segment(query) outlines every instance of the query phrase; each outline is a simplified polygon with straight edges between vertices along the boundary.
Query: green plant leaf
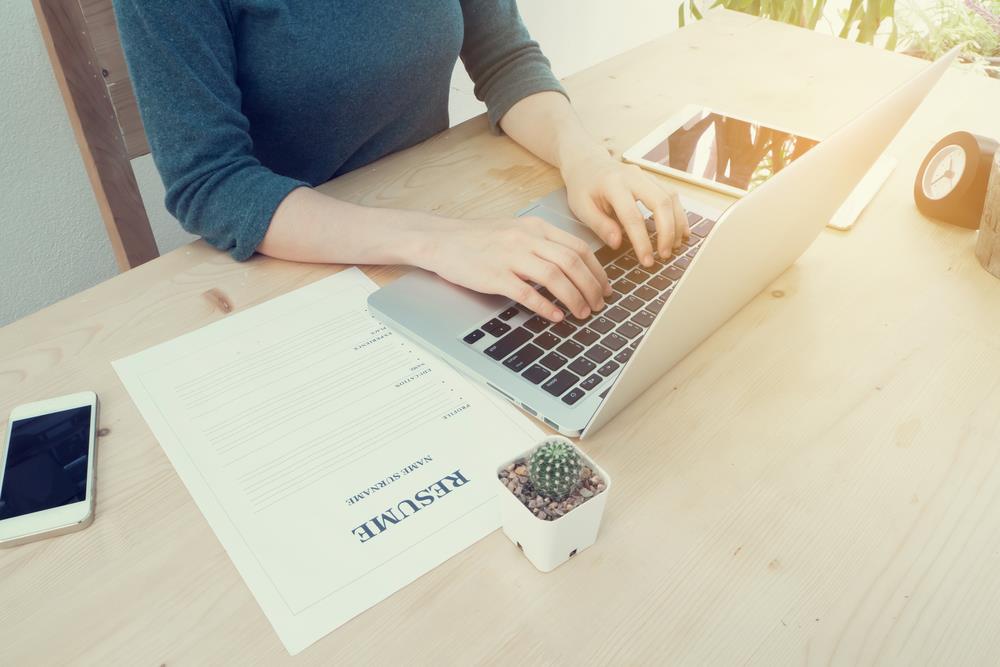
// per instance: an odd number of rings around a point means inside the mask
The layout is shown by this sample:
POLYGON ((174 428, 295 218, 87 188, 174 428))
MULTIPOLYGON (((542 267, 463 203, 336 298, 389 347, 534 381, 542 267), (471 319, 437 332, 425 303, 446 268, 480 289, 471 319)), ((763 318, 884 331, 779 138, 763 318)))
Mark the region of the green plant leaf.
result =
POLYGON ((786 4, 781 13, 779 20, 784 23, 801 24, 798 20, 798 8, 795 3, 790 2, 786 4))
POLYGON ((874 37, 881 20, 879 13, 880 6, 879 5, 880 0, 868 0, 865 8, 860 17, 856 41, 860 43, 873 44, 874 37))
POLYGON ((820 19, 823 15, 823 11, 826 5, 826 0, 818 0, 815 5, 814 5, 807 21, 807 27, 812 30, 814 30, 820 19))
POLYGON ((839 37, 846 38, 850 35, 850 30, 861 7, 862 0, 851 0, 851 3, 844 18, 844 23, 841 32, 839 33, 839 37))
POLYGON ((897 23, 893 18, 891 32, 886 44, 886 49, 892 51, 896 49, 898 41, 898 34, 897 23))

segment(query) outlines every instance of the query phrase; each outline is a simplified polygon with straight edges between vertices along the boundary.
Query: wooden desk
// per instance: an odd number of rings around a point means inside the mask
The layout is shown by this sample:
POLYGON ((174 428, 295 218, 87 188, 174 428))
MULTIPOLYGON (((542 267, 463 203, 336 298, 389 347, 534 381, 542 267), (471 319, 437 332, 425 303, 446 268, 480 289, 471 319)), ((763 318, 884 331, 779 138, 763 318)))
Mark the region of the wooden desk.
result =
MULTIPOLYGON (((916 213, 910 192, 918 159, 945 132, 960 128, 1000 137, 1000 83, 950 71, 890 150, 901 164, 853 232, 826 231, 791 269, 584 446, 615 478, 615 487, 598 544, 552 574, 540 575, 498 531, 311 647, 295 664, 396 663, 588 663, 763 664, 801 663, 996 664, 1000 659, 1000 336, 1000 282, 984 273, 973 257, 974 232, 929 223, 916 213)), ((85 388, 99 392, 103 406, 97 521, 85 532, 0 552, 0 662, 11 665, 81 662, 107 664, 275 664, 291 661, 116 378, 110 362, 330 274, 336 267, 299 265, 259 257, 243 265, 196 242, 0 330, 0 415, 16 404, 85 388)), ((723 13, 568 79, 566 83, 586 124, 610 147, 619 152, 684 103, 701 100, 823 137, 925 63, 794 28, 723 13)), ((359 203, 423 209, 464 217, 508 214, 560 185, 556 173, 475 120, 328 185, 325 190, 359 203)), ((376 280, 389 280, 397 270, 377 269, 376 280)))

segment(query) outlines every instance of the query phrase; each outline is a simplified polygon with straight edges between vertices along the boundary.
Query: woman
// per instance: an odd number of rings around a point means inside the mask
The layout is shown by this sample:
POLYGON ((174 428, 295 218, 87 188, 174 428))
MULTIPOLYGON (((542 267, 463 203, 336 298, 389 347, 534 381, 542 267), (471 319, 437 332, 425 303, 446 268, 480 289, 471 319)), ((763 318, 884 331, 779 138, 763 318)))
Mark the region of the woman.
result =
POLYGON ((448 127, 447 103, 452 70, 459 55, 475 84, 476 96, 487 104, 490 125, 561 170, 573 212, 608 244, 617 248, 626 233, 643 265, 653 265, 653 251, 636 199, 654 211, 660 256, 667 256, 688 234, 686 218, 676 196, 635 168, 620 164, 587 135, 539 49, 522 24, 514 0, 384 0, 376 3, 329 0, 114 0, 118 26, 153 156, 166 188, 166 206, 185 228, 242 261, 257 252, 274 257, 307 262, 416 265, 473 290, 504 295, 556 322, 564 313, 530 284, 542 285, 581 319, 602 308, 611 290, 603 269, 583 242, 539 219, 503 219, 469 222, 415 212, 357 206, 319 193, 310 187, 428 138, 448 127))

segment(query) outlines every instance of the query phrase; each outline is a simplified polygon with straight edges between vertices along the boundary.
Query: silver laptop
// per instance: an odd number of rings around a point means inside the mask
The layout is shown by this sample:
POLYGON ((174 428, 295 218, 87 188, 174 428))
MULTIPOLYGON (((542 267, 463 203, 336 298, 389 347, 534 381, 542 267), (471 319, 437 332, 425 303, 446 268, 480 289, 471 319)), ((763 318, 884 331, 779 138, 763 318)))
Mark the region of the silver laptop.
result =
POLYGON ((539 216, 587 241, 605 267, 616 290, 605 309, 582 321, 569 316, 555 325, 522 309, 506 298, 475 293, 417 269, 369 296, 370 311, 389 325, 445 358, 463 372, 497 391, 519 407, 564 434, 575 437, 595 432, 770 284, 809 246, 944 72, 957 53, 954 49, 726 210, 718 211, 693 200, 683 199, 692 231, 692 240, 671 257, 645 270, 628 247, 612 251, 572 216, 563 191, 554 192, 520 213, 539 216))

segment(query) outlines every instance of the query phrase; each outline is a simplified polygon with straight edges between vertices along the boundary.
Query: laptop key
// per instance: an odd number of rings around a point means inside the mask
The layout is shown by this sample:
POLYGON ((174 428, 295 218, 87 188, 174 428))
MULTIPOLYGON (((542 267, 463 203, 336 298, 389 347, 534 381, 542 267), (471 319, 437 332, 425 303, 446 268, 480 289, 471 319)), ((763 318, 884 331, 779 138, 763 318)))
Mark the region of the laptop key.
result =
POLYGON ((622 269, 614 265, 609 266, 605 267, 605 272, 609 280, 615 280, 622 276, 626 272, 622 269))
POLYGON ((561 338, 565 338, 569 336, 576 330, 575 326, 566 320, 564 320, 554 325, 548 330, 561 338))
POLYGON ((625 248, 620 246, 620 247, 616 249, 608 246, 603 246, 595 252, 595 256, 602 265, 602 266, 606 266, 624 253, 625 248))
POLYGON ((585 395, 585 391, 579 388, 575 388, 565 394, 562 398, 563 402, 569 405, 574 405, 581 398, 585 395))
POLYGON ((568 367, 568 369, 582 376, 592 371, 596 368, 596 364, 592 361, 583 356, 580 356, 573 361, 568 367))
POLYGON ((501 360, 525 343, 531 340, 532 333, 523 327, 519 327, 498 340, 486 349, 485 353, 492 358, 496 360, 501 360))
POLYGON ((551 352, 541 359, 539 363, 550 370, 557 370, 566 364, 569 360, 555 352, 551 352))
POLYGON ((687 257, 692 258, 696 255, 699 249, 699 247, 692 247, 686 254, 687 257))
POLYGON ((648 328, 654 322, 654 315, 645 310, 641 310, 632 317, 630 321, 644 328, 648 328))
POLYGON ((663 270, 662 275, 667 277, 674 281, 678 281, 683 274, 681 269, 673 265, 669 265, 663 270))
POLYGON ((642 285, 632 293, 633 295, 644 301, 648 301, 658 296, 660 292, 647 285, 642 285))
POLYGON ((509 332, 511 329, 510 325, 495 318, 481 326, 482 330, 496 337, 499 337, 509 332))
POLYGON ((502 312, 498 317, 502 320, 506 321, 511 319, 519 313, 517 306, 511 306, 502 312))
POLYGON ((469 344, 473 344, 484 337, 485 333, 480 329, 476 329, 468 334, 463 338, 463 341, 469 344))
POLYGON ((601 367, 598 371, 602 376, 607 377, 611 375, 616 370, 619 368, 619 364, 613 361, 608 361, 605 365, 601 367))
POLYGON ((659 313, 665 303, 665 299, 662 297, 654 300, 646 305, 646 309, 655 315, 659 313))
POLYGON ((549 370, 537 364, 535 364, 521 374, 522 376, 534 384, 538 384, 551 374, 549 370))
POLYGON ((636 268, 632 270, 625 276, 627 280, 637 284, 640 284, 644 282, 649 278, 649 274, 641 269, 636 268))
POLYGON ((630 339, 642 333, 642 328, 630 322, 625 322, 616 329, 616 333, 628 339, 630 339))
POLYGON ((616 351, 628 344, 628 340, 616 333, 612 333, 602 339, 601 344, 605 347, 613 351, 616 351))
POLYGON ((633 350, 636 349, 644 336, 639 336, 639 337, 635 339, 631 342, 629 347, 633 349, 633 350))
POLYGON ((690 257, 683 256, 674 261, 674 265, 679 267, 685 269, 690 265, 691 261, 690 257))
POLYGON ((599 345, 595 345, 586 351, 584 357, 598 364, 603 363, 613 355, 611 351, 599 345))
POLYGON ((545 350, 549 350, 556 346, 561 340, 550 332, 545 332, 535 337, 533 342, 537 345, 545 350))
POLYGON ((662 291, 672 284, 673 281, 662 275, 655 275, 648 281, 647 285, 652 287, 658 291, 662 291))
MULTIPOLYGON (((620 302, 619 306, 626 308, 631 312, 635 312, 642 308, 646 303, 642 300, 631 294, 620 302)), ((616 321, 622 321, 621 319, 616 321)))
POLYGON ((615 323, 604 316, 599 316, 592 319, 588 324, 589 328, 592 329, 600 334, 605 334, 615 327, 615 323))
POLYGON ((689 211, 686 214, 688 221, 689 227, 694 227, 697 223, 703 219, 702 216, 689 211))
POLYGON ((586 390, 591 390, 600 383, 603 378, 597 374, 591 375, 581 382, 580 386, 586 390))
MULTIPOLYGON (((616 323, 620 323, 629 317, 630 312, 616 305, 604 312, 604 316, 616 323)), ((592 322, 590 327, 597 329, 592 322)))
POLYGON ((630 270, 638 265, 638 260, 634 253, 630 251, 615 261, 615 264, 621 268, 626 270, 630 270))
POLYGON ((635 283, 625 278, 619 280, 612 285, 613 289, 623 294, 627 294, 637 287, 635 283))
POLYGON ((534 345, 529 343, 515 352, 504 361, 503 365, 516 372, 519 372, 539 358, 543 353, 542 349, 534 345))
POLYGON ((547 380, 542 386, 544 390, 555 396, 560 396, 568 389, 577 383, 579 377, 573 373, 567 370, 561 370, 555 375, 547 380))
POLYGON ((534 315, 523 324, 524 327, 535 333, 539 333, 549 326, 550 321, 538 315, 534 315))
POLYGON ((715 221, 707 218, 697 224, 691 226, 691 231, 692 235, 704 238, 709 234, 715 225, 715 221))
POLYGON ((586 327, 579 330, 573 335, 573 339, 585 346, 589 346, 599 339, 599 335, 589 328, 586 327))
POLYGON ((556 348, 556 351, 566 357, 571 359, 583 352, 584 348, 583 346, 572 340, 566 340, 556 348))
POLYGON ((624 364, 630 359, 634 351, 631 347, 627 347, 622 349, 619 353, 615 355, 614 360, 619 363, 624 364))
POLYGON ((604 300, 606 304, 614 304, 624 296, 621 293, 613 290, 609 296, 605 296, 604 300))

